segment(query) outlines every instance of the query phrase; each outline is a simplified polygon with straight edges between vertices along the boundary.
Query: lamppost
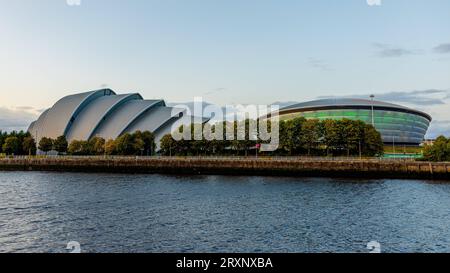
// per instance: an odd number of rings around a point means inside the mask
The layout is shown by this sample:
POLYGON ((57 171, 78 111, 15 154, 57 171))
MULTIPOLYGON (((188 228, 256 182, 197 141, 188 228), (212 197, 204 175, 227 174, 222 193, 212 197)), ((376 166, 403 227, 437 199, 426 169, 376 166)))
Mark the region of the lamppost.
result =
POLYGON ((106 160, 107 154, 107 142, 105 139, 104 146, 104 157, 106 160))
POLYGON ((394 159, 396 157, 395 142, 395 135, 393 135, 393 149, 394 159))
POLYGON ((371 104, 372 118, 372 124, 374 128, 375 126, 374 111, 374 101, 375 95, 371 94, 373 95, 370 95, 371 100, 371 104))
POLYGON ((361 161, 362 159, 362 148, 361 139, 360 137, 359 144, 359 157, 361 161))

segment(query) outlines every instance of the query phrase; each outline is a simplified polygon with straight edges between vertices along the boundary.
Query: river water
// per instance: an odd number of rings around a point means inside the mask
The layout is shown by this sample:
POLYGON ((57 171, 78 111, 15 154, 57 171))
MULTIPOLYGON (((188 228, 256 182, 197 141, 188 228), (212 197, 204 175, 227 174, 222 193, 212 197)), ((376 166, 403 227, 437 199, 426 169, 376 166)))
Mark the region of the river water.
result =
POLYGON ((367 244, 372 241, 379 242, 382 252, 450 252, 450 183, 408 180, 365 180, 313 178, 139 175, 26 172, 0 172, 0 252, 66 252, 67 243, 71 241, 79 242, 82 252, 317 252, 368 252, 367 244))

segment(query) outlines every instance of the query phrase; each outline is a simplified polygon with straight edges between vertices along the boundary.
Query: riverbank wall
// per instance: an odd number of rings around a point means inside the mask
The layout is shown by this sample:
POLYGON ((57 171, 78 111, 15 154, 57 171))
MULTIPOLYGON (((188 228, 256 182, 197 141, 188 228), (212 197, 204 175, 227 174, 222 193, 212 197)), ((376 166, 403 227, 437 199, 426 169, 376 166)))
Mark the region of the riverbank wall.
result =
POLYGON ((277 176, 326 177, 389 178, 450 180, 450 162, 443 163, 418 162, 410 160, 353 159, 303 158, 234 158, 187 157, 56 157, 36 158, 22 157, 18 158, 6 158, 0 159, 0 171, 46 171, 69 172, 94 172, 163 174, 184 175, 254 175, 277 176))

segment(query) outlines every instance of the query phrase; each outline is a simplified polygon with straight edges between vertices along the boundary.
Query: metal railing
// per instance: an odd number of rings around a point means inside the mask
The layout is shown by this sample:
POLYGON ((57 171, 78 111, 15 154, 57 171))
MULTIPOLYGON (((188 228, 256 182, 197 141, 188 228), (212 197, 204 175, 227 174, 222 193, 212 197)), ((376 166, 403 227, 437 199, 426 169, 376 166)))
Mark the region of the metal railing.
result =
POLYGON ((40 155, 36 156, 4 156, 0 157, 0 160, 79 160, 156 160, 212 160, 216 161, 225 160, 252 161, 299 161, 303 162, 312 161, 349 161, 353 162, 357 161, 366 162, 378 162, 382 161, 395 162, 413 162, 417 160, 413 158, 395 158, 373 157, 343 157, 309 156, 230 156, 119 156, 115 155, 83 156, 53 155, 40 155))

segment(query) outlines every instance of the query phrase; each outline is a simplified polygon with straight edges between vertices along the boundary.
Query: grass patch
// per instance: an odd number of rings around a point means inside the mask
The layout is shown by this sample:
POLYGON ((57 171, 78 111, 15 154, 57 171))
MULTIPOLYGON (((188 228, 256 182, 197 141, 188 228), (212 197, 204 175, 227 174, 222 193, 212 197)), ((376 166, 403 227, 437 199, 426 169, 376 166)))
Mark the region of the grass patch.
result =
POLYGON ((384 148, 384 152, 387 154, 391 154, 395 152, 395 153, 400 154, 422 154, 424 148, 419 146, 406 146, 398 145, 400 146, 395 146, 395 151, 394 148, 392 145, 385 145, 384 148))

